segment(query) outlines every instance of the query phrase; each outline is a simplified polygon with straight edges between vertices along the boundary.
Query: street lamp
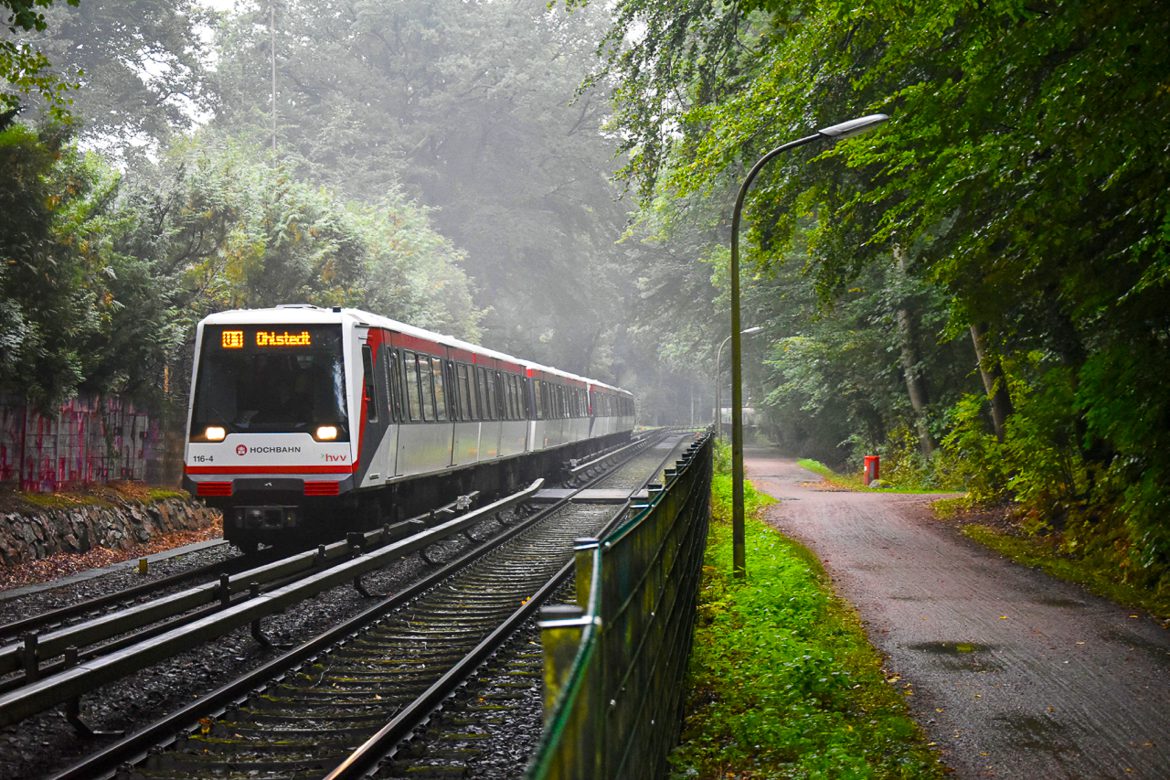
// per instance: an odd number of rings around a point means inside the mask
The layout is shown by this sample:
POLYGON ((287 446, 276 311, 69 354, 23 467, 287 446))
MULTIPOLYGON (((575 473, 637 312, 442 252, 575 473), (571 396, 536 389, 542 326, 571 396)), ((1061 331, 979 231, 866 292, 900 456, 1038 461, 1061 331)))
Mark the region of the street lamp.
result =
POLYGON ((770 151, 757 161, 741 185, 733 210, 731 231, 730 288, 731 310, 731 336, 732 430, 733 572, 735 577, 742 578, 746 575, 745 550, 743 474, 743 444, 741 368, 740 310, 738 239, 741 212, 749 186, 764 166, 781 153, 813 142, 827 140, 832 142, 867 131, 887 120, 888 115, 876 114, 850 120, 821 129, 814 134, 782 145, 770 151))
MULTIPOLYGON (((722 438, 721 403, 721 351, 731 338, 730 334, 720 345, 717 351, 717 355, 715 369, 715 419, 717 431, 717 437, 721 442, 722 438)), ((762 331, 764 329, 760 326, 752 326, 739 332, 743 335, 751 335, 762 331)))

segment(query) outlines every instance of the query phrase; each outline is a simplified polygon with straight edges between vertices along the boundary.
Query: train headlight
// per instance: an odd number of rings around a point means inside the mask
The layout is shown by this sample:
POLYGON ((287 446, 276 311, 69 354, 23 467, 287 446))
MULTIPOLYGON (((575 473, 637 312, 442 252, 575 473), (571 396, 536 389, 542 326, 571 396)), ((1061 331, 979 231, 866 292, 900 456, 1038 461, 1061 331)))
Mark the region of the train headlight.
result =
POLYGON ((205 431, 204 436, 209 441, 216 442, 223 441, 226 437, 227 432, 225 428, 221 426, 208 426, 205 431))
POLYGON ((338 427, 334 425, 325 425, 317 427, 313 437, 319 441, 332 441, 337 439, 339 434, 338 427))

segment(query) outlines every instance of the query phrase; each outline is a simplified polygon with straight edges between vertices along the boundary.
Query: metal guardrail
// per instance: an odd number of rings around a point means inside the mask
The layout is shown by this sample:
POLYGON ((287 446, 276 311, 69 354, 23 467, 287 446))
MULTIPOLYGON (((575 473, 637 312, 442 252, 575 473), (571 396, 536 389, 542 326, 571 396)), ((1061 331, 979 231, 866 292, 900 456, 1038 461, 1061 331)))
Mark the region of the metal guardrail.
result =
POLYGON ((649 502, 631 507, 627 520, 602 539, 581 539, 577 545, 577 604, 546 607, 540 616, 545 655, 545 728, 540 747, 526 774, 529 780, 572 778, 651 778, 665 776, 666 758, 677 740, 683 705, 684 679, 689 653, 707 528, 712 456, 710 433, 691 445, 675 469, 666 469, 665 486, 651 486, 649 502))
MULTIPOLYGON (((398 559, 419 551, 439 540, 463 531, 487 517, 530 497, 543 485, 539 478, 524 490, 423 532, 392 543, 300 580, 225 608, 211 615, 153 637, 111 654, 88 660, 0 696, 0 728, 92 691, 98 686, 114 681, 188 649, 195 644, 215 638, 237 628, 251 624, 256 628, 259 620, 328 589, 357 579, 398 559)), ((263 570, 283 570, 302 556, 295 557, 254 570, 251 574, 263 570)))
MULTIPOLYGON (((26 635, 22 641, 8 641, 0 647, 0 676, 24 669, 30 683, 42 676, 41 666, 51 659, 63 655, 71 647, 81 648, 196 609, 216 604, 226 607, 259 586, 267 585, 320 569, 382 545, 408 537, 434 526, 432 513, 429 519, 424 515, 363 533, 350 533, 347 539, 273 561, 233 575, 223 575, 218 582, 201 585, 75 625, 38 635, 26 635)), ((454 512, 452 503, 439 512, 454 512)))

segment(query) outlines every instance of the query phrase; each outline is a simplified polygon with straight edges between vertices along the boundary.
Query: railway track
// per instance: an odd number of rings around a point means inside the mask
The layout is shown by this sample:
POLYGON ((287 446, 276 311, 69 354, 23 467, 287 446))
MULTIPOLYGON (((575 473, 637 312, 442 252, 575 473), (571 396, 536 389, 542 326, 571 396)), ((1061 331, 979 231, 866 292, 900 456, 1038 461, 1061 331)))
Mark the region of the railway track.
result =
MULTIPOLYGON (((469 554, 345 624, 288 653, 187 708, 64 772, 60 777, 109 776, 123 761, 134 760, 134 777, 320 777, 341 762, 345 774, 376 763, 405 735, 417 730, 457 685, 537 609, 541 598, 569 573, 573 538, 595 534, 613 514, 614 507, 561 503, 520 524, 503 537, 469 554), (373 734, 354 758, 349 752, 373 734), (191 732, 188 724, 203 723, 191 732)), ((642 462, 639 488, 648 471, 642 462)))
MULTIPOLYGON (((184 571, 67 606, 28 616, 0 627, 0 694, 10 692, 83 662, 128 648, 173 629, 211 616, 232 605, 278 589, 320 572, 322 567, 347 561, 357 550, 389 544, 404 537, 424 523, 423 516, 365 535, 353 535, 347 540, 283 558, 273 549, 255 555, 241 556, 184 571), (176 590, 185 583, 198 583, 185 590, 176 590)), ((469 506, 474 494, 437 509, 425 518, 448 517, 469 506)), ((85 734, 85 725, 75 721, 75 726, 85 734)))

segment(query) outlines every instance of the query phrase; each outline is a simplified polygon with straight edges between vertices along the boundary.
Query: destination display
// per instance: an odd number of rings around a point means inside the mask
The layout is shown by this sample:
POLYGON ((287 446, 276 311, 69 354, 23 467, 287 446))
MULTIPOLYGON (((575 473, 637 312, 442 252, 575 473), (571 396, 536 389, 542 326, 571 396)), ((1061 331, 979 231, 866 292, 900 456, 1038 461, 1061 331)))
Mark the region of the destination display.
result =
MULTIPOLYGON (((308 347, 313 345, 312 333, 308 330, 302 330, 298 332, 267 330, 255 330, 253 340, 253 346, 260 348, 308 347)), ((243 349, 248 341, 245 330, 224 329, 221 334, 220 344, 222 349, 243 349)))

